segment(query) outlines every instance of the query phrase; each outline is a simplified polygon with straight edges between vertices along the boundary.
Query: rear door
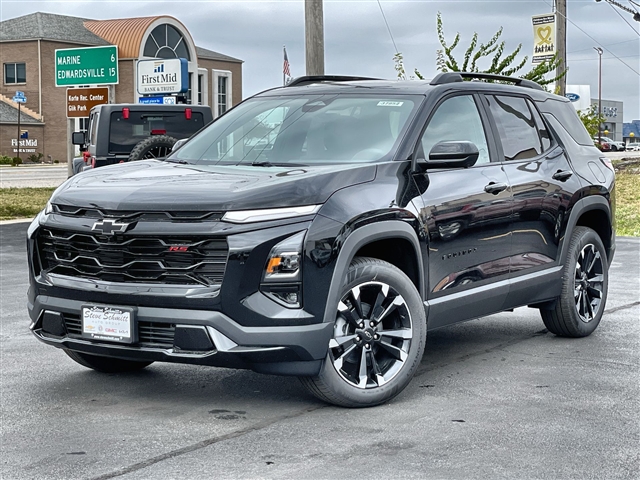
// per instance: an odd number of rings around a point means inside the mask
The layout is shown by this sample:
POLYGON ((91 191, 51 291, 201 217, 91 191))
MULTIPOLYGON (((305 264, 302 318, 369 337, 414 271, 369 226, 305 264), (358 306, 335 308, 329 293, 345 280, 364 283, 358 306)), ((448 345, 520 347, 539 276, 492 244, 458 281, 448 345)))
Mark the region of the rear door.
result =
POLYGON ((511 220, 513 255, 510 266, 510 278, 513 279, 509 304, 514 305, 528 302, 528 297, 534 298, 535 293, 526 285, 519 289, 518 277, 545 271, 556 266, 558 262, 573 194, 579 190, 580 184, 569 163, 564 151, 553 139, 545 123, 531 100, 524 96, 497 94, 484 96, 484 102, 490 112, 500 140, 502 163, 513 192, 513 213, 511 220))

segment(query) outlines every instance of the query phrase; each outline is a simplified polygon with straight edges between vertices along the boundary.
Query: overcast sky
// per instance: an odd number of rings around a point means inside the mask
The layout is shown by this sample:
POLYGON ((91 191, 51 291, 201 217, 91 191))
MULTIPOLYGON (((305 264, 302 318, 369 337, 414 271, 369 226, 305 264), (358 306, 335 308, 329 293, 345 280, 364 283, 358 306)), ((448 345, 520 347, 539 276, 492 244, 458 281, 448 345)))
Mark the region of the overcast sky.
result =
MULTIPOLYGON (((243 75, 244 97, 282 83, 282 46, 286 44, 293 77, 304 74, 304 0, 256 1, 183 1, 133 1, 95 1, 63 0, 50 1, 0 0, 0 16, 3 20, 39 11, 97 19, 119 18, 165 14, 174 16, 183 22, 190 31, 197 45, 244 60, 243 75)), ((439 45, 436 33, 436 12, 442 12, 447 39, 451 41, 458 30, 462 37, 458 52, 461 57, 475 30, 485 42, 502 26, 507 53, 513 51, 519 43, 523 44, 522 55, 531 56, 532 36, 531 15, 550 12, 552 0, 455 0, 441 1, 419 0, 382 0, 381 4, 399 51, 403 53, 408 71, 416 68, 428 78, 436 74, 435 57, 439 45)), ((598 77, 598 59, 593 47, 598 45, 604 47, 602 89, 603 99, 624 101, 624 122, 640 118, 640 22, 633 21, 631 14, 617 9, 603 1, 598 3, 594 0, 568 0, 567 48, 569 69, 568 84, 590 84, 592 97, 597 97, 598 77)), ((325 70, 327 74, 345 74, 395 78, 393 58, 395 51, 377 1, 324 0, 325 41, 325 70)), ((617 0, 630 7, 630 0, 617 0)))

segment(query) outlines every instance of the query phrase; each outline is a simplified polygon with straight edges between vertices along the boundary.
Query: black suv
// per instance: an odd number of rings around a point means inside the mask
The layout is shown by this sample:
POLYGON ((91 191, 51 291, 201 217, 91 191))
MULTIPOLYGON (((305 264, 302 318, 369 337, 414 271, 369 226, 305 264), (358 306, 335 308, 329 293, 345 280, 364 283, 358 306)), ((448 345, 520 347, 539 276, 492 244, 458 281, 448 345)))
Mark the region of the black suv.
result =
MULTIPOLYGON (((81 150, 87 152, 86 161, 93 168, 145 158, 159 158, 168 155, 177 140, 188 138, 213 120, 211 108, 207 106, 182 104, 176 105, 124 104, 105 104, 93 107, 90 112, 88 132, 73 132, 73 143, 81 146, 81 150)), ((74 159, 73 174, 82 170, 83 158, 74 159)))
POLYGON ((424 354, 426 331, 525 305, 539 309, 548 331, 567 338, 591 335, 602 319, 607 294, 608 270, 615 248, 614 205, 614 170, 593 144, 570 102, 526 80, 475 74, 445 73, 430 81, 383 81, 344 77, 304 77, 283 88, 269 90, 240 103, 165 159, 133 162, 75 176, 59 187, 27 232, 30 275, 28 302, 32 333, 41 341, 62 349, 79 364, 104 372, 136 370, 158 361, 252 369, 263 373, 299 376, 312 393, 325 401, 344 406, 372 406, 393 398, 409 383, 424 354))

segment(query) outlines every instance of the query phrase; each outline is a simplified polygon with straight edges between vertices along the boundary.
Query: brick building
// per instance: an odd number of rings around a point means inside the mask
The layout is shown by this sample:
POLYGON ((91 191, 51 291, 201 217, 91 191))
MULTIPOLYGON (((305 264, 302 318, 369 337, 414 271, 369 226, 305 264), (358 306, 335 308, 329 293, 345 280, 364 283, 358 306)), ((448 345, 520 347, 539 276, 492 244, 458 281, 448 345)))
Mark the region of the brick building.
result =
MULTIPOLYGON (((119 83, 113 87, 112 103, 138 103, 140 96, 136 90, 136 68, 137 60, 155 58, 184 58, 188 61, 189 89, 181 98, 187 103, 211 105, 215 117, 242 99, 242 60, 196 46, 187 28, 173 16, 160 16, 107 20, 94 20, 38 12, 28 15, 0 22, 0 62, 2 66, 3 81, 0 87, 0 155, 16 156, 19 141, 22 157, 42 153, 45 161, 68 160, 68 124, 66 116, 66 87, 55 87, 55 50, 60 49, 109 45, 117 45, 118 51, 119 83), (20 135, 18 140, 17 105, 11 100, 16 91, 24 91, 28 102, 22 105, 20 135)), ((72 130, 81 130, 85 126, 84 119, 76 119, 72 130)))

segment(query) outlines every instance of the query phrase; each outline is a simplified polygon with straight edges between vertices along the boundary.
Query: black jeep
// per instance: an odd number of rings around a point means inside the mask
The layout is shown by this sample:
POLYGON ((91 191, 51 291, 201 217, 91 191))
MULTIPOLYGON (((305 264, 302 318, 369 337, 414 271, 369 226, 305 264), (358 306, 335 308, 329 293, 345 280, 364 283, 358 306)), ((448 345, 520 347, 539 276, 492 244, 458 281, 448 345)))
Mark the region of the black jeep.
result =
POLYGON ((209 106, 187 105, 106 104, 93 107, 90 112, 88 132, 73 132, 73 143, 79 145, 82 151, 87 153, 80 158, 74 160, 73 175, 83 170, 83 163, 93 168, 129 161, 153 158, 161 158, 169 154, 177 140, 186 139, 212 121, 212 112, 209 106))
POLYGON ((607 295, 608 271, 615 249, 614 170, 596 148, 568 99, 550 94, 531 81, 489 75, 445 73, 430 81, 384 81, 334 77, 304 77, 246 100, 202 130, 164 160, 138 161, 74 177, 60 187, 28 230, 30 277, 28 304, 32 333, 41 341, 64 350, 76 362, 101 372, 138 370, 158 361, 252 369, 258 372, 299 376, 314 396, 341 406, 371 406, 390 400, 407 386, 422 358, 428 330, 522 306, 537 307, 548 330, 559 336, 582 337, 592 334, 602 319, 607 295))

